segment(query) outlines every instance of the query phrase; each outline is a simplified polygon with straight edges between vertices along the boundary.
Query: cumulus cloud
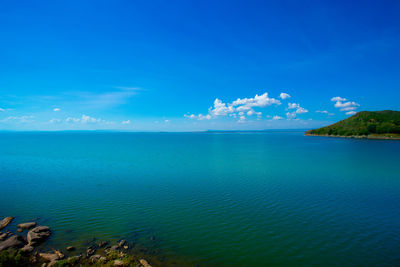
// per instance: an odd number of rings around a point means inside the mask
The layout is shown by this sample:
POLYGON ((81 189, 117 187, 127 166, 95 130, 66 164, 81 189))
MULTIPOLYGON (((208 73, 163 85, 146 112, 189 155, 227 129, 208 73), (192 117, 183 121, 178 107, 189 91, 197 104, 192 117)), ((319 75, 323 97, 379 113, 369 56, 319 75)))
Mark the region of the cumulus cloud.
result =
POLYGON ((282 120, 283 118, 283 117, 276 115, 274 116, 273 116, 272 120, 282 120))
POLYGON ((338 97, 339 96, 331 98, 332 103, 333 102, 335 102, 334 107, 340 109, 340 111, 349 111, 345 113, 348 115, 351 115, 356 113, 355 111, 360 105, 357 103, 353 101, 347 101, 347 99, 346 98, 338 97), (348 102, 345 102, 346 101, 348 102))
POLYGON ((256 115, 259 119, 262 115, 262 113, 253 109, 256 108, 263 108, 272 105, 279 105, 282 103, 280 101, 274 98, 269 97, 267 92, 261 95, 256 94, 253 98, 238 98, 234 101, 230 103, 225 103, 217 97, 214 101, 213 106, 208 109, 208 114, 204 115, 200 114, 197 115, 193 114, 187 114, 183 116, 191 119, 203 120, 207 119, 208 120, 215 118, 224 116, 228 116, 234 118, 239 117, 239 121, 242 122, 246 119, 246 115, 249 116, 256 115))
POLYGON ((123 121, 120 123, 124 125, 131 124, 131 121, 129 120, 124 120, 126 121, 123 121))
POLYGON ((257 95, 253 98, 247 98, 241 99, 239 98, 231 103, 231 106, 235 107, 237 106, 236 110, 241 111, 245 110, 249 110, 254 107, 264 107, 269 106, 274 104, 276 105, 280 105, 281 103, 280 101, 274 98, 269 97, 267 92, 261 95, 255 94, 257 95))
POLYGON ((53 111, 57 112, 61 110, 60 108, 54 108, 53 111))
POLYGON ((288 94, 286 93, 281 92, 283 93, 280 93, 279 97, 282 99, 286 99, 292 97, 288 94))
POLYGON ((234 112, 234 108, 231 106, 227 106, 227 104, 222 102, 222 101, 217 98, 216 98, 214 102, 214 106, 209 109, 209 113, 214 116, 223 116, 228 114, 234 112))
POLYGON ((297 109, 293 112, 290 113, 294 113, 294 118, 296 114, 300 114, 307 113, 308 111, 308 110, 302 107, 297 103, 288 103, 288 108, 286 109, 297 109))

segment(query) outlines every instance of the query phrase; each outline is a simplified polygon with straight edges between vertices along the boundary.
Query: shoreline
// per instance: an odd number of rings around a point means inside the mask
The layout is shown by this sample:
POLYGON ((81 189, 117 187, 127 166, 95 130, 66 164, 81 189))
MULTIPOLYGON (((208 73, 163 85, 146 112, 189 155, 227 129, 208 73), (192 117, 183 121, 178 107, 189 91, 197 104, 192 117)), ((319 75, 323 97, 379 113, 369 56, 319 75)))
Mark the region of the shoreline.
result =
POLYGON ((310 136, 329 137, 346 138, 361 139, 380 140, 400 140, 400 137, 381 136, 377 135, 373 135, 351 136, 334 135, 330 135, 326 134, 325 135, 315 134, 305 133, 305 136, 310 136))
MULTIPOLYGON (((136 266, 140 267, 163 266, 191 266, 192 264, 182 259, 174 258, 165 256, 157 249, 145 247, 137 243, 129 242, 124 239, 114 241, 93 239, 75 246, 65 243, 60 247, 55 248, 47 243, 53 233, 49 226, 39 225, 34 221, 17 224, 17 231, 11 231, 9 225, 14 221, 15 217, 6 217, 0 221, 0 265, 7 266, 80 266, 86 266, 90 265, 99 266, 136 266)), ((155 237, 149 237, 155 240, 155 237)))

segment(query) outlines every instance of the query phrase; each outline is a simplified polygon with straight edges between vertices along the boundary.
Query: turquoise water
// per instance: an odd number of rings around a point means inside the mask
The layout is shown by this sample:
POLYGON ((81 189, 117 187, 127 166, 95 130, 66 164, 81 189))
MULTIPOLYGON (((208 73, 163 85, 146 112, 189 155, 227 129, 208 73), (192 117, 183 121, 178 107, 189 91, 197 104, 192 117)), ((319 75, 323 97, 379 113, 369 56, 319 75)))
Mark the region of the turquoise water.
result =
POLYGON ((49 244, 55 245, 83 242, 94 237, 110 240, 125 238, 131 242, 151 246, 168 257, 184 257, 189 263, 210 266, 400 266, 400 142, 313 137, 306 137, 303 132, 209 133, 110 133, 88 132, 32 133, 0 133, 0 217, 15 216, 17 223, 39 217, 39 223, 50 226, 54 232, 49 244))

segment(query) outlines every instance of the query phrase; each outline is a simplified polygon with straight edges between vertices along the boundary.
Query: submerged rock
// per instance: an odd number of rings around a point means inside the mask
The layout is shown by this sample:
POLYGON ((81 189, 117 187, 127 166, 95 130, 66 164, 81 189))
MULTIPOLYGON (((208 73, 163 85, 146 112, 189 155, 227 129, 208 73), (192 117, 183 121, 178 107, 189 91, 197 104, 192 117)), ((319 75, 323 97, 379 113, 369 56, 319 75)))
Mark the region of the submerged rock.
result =
POLYGON ((0 243, 0 251, 5 250, 11 248, 19 248, 23 247, 26 243, 24 239, 20 236, 16 235, 11 235, 5 240, 1 242, 0 243))
POLYGON ((65 250, 70 251, 74 251, 76 248, 73 246, 69 246, 65 248, 67 249, 65 250))
POLYGON ((4 218, 4 219, 0 221, 0 230, 4 228, 10 223, 11 223, 11 221, 15 218, 13 217, 8 217, 4 218))
POLYGON ((38 224, 35 222, 29 222, 25 223, 19 224, 16 226, 21 229, 29 229, 34 227, 38 224))
POLYGON ((144 259, 140 259, 139 261, 142 266, 145 267, 153 267, 144 259))
POLYGON ((37 226, 29 231, 27 235, 27 239, 29 244, 32 246, 36 246, 38 245, 50 236, 51 234, 50 228, 46 226, 37 226))

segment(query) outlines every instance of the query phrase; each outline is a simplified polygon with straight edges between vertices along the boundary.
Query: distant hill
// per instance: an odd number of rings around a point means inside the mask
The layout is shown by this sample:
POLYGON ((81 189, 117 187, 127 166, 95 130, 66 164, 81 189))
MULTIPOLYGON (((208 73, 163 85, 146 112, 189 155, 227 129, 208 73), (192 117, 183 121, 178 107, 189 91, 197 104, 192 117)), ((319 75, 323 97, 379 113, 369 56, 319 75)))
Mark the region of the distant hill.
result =
POLYGON ((400 139, 400 112, 398 111, 384 110, 386 111, 365 111, 359 112, 351 117, 333 124, 329 126, 307 131, 305 135, 332 136, 368 138, 387 139, 400 139))

